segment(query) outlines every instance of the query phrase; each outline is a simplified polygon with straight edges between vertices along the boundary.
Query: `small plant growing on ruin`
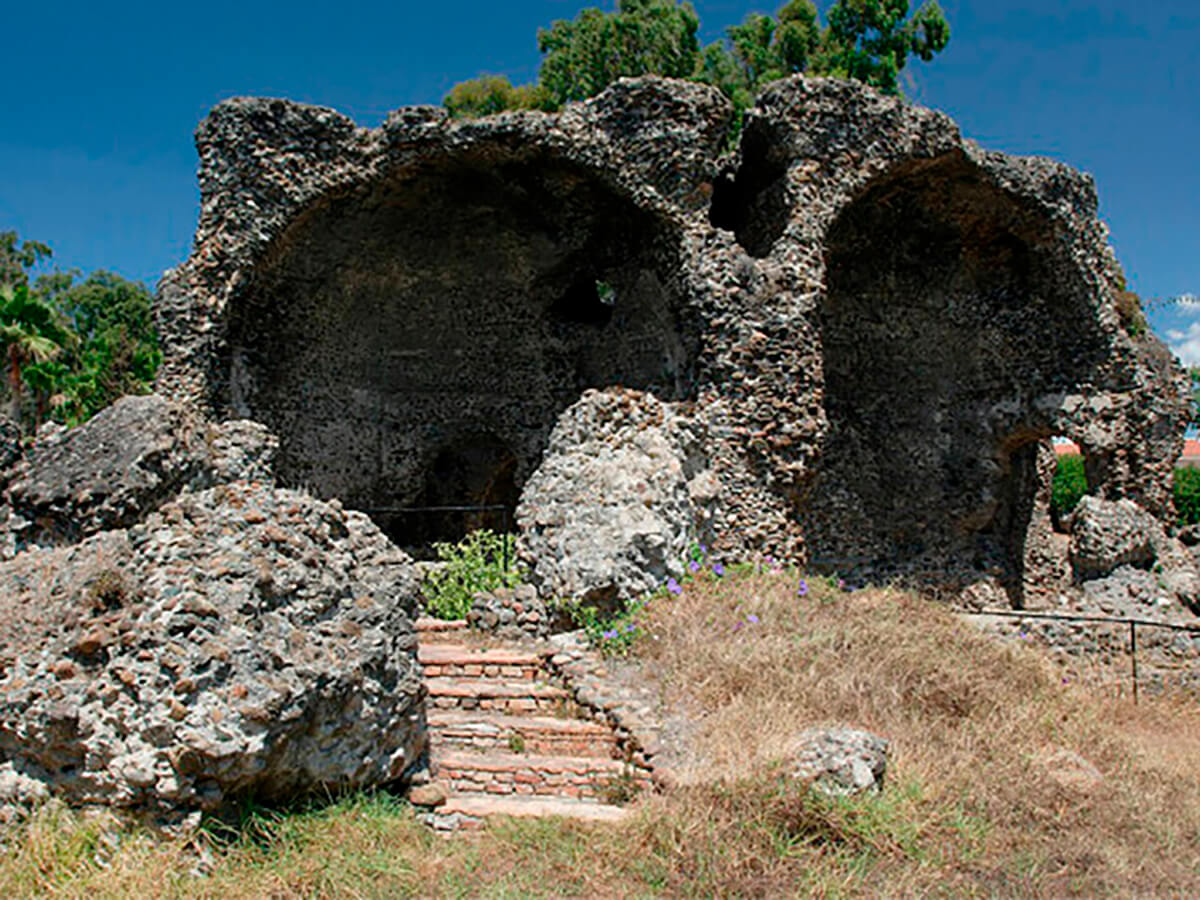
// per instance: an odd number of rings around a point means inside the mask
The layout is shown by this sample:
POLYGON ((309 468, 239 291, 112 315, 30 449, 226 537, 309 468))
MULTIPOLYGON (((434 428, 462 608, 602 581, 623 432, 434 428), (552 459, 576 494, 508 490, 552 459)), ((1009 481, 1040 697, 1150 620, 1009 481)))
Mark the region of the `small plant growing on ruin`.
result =
POLYGON ((512 732, 508 737, 508 746, 511 753, 518 754, 524 754, 526 750, 526 743, 523 735, 517 732, 512 732))
POLYGON ((86 585, 85 599, 87 604, 94 612, 101 613, 117 610, 127 605, 131 598, 133 591, 126 577, 119 571, 112 569, 103 569, 86 585))
POLYGON ((596 606, 563 600, 561 604, 572 621, 586 632, 591 645, 607 656, 627 656, 643 630, 639 619, 650 599, 642 597, 610 617, 602 615, 596 606))
POLYGON ((510 544, 506 555, 506 542, 511 542, 511 536, 498 534, 488 529, 481 529, 473 532, 456 544, 441 542, 434 544, 439 560, 445 565, 429 574, 424 581, 423 590, 427 610, 431 616, 443 619, 463 619, 471 607, 475 593, 518 585, 525 576, 525 570, 513 561, 510 544))
POLYGON ((634 800, 640 791, 640 786, 631 773, 627 770, 613 777, 597 787, 600 798, 604 803, 612 805, 624 805, 634 800))

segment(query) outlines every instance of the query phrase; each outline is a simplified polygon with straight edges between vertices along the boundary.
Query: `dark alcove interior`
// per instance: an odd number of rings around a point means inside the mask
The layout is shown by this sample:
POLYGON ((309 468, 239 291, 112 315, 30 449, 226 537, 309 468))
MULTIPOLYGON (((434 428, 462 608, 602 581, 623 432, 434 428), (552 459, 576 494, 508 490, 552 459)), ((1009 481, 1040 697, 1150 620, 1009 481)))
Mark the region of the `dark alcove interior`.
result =
POLYGON ((825 367, 825 405, 830 424, 817 476, 796 512, 806 529, 814 563, 828 569, 872 578, 963 570, 997 575, 1019 601, 1026 536, 1045 477, 1037 462, 1055 429, 1051 414, 1033 401, 1043 394, 1070 390, 1104 355, 1104 340, 1088 312, 1085 289, 1062 280, 1068 267, 1055 264, 1055 241, 1044 221, 986 179, 958 153, 906 165, 879 180, 844 210, 828 233, 827 290, 819 315, 825 367))
POLYGON ((282 480, 371 513, 399 544, 409 546, 454 539, 481 523, 497 528, 510 519, 523 485, 538 464, 557 416, 587 388, 622 385, 672 400, 693 395, 696 334, 679 295, 678 235, 594 175, 548 156, 519 157, 509 150, 487 148, 413 169, 318 204, 291 224, 230 309, 221 404, 230 414, 255 418, 270 426, 282 439, 276 468, 282 480), (401 513, 401 507, 502 506, 504 513, 401 513))

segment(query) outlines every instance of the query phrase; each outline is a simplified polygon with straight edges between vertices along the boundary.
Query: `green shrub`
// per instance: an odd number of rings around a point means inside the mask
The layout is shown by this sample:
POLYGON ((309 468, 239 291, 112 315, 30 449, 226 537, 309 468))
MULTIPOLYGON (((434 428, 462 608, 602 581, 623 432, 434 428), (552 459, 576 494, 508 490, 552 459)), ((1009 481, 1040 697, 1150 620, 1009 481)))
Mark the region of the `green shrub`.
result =
POLYGON ((1182 526, 1200 523, 1200 469, 1185 467, 1175 468, 1173 483, 1174 500, 1179 522, 1182 526))
POLYGON ((645 608, 649 598, 642 598, 610 615, 604 615, 595 605, 584 605, 578 602, 564 601, 563 605, 571 620, 586 632, 591 645, 601 651, 606 656, 626 656, 643 631, 638 618, 645 608))
POLYGON ((446 565, 430 573, 425 580, 423 587, 427 610, 431 616, 443 619, 460 619, 465 617, 472 605, 474 594, 481 591, 490 591, 519 584, 525 576, 525 571, 512 560, 511 545, 507 569, 504 563, 506 542, 511 542, 511 536, 497 534, 486 528, 472 532, 457 544, 442 542, 434 544, 439 560, 446 565))
POLYGON ((1056 522, 1060 522, 1072 512, 1082 497, 1087 493, 1088 489, 1083 458, 1078 454, 1058 456, 1057 466, 1052 485, 1051 512, 1056 522))
POLYGON ((492 115, 509 110, 541 110, 548 111, 554 108, 547 93, 538 85, 513 86, 505 76, 483 75, 455 85, 444 99, 444 105, 453 118, 476 118, 492 115))

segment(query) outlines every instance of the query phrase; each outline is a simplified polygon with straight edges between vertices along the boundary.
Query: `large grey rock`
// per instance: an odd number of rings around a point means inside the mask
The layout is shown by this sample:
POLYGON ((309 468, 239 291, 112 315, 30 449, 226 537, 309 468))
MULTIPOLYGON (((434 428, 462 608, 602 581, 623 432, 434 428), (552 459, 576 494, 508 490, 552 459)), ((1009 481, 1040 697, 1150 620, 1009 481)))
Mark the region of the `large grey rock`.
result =
POLYGON ((881 790, 886 772, 890 741, 863 730, 840 726, 806 730, 799 735, 789 757, 788 765, 792 776, 809 784, 814 790, 832 796, 844 796, 881 790))
POLYGON ((608 609, 662 586, 669 576, 681 577, 689 541, 704 539, 716 497, 716 482, 701 453, 702 444, 691 422, 648 393, 615 390, 589 391, 559 419, 542 462, 525 487, 516 517, 521 530, 521 551, 531 567, 531 577, 543 598, 576 599, 608 609))
POLYGON ((201 468, 204 452, 200 424, 176 405, 156 394, 124 397, 77 429, 55 429, 40 436, 16 468, 7 492, 8 502, 14 513, 32 523, 27 537, 40 543, 65 543, 108 529, 127 527, 177 493, 201 468))
POLYGON ((17 802, 48 793, 76 802, 158 811, 221 808, 243 795, 281 801, 309 791, 373 786, 394 779, 417 757, 423 739, 420 682, 410 617, 418 587, 408 557, 394 548, 366 517, 293 491, 239 481, 180 496, 131 528, 105 531, 72 546, 29 549, 0 566, 0 790, 17 802))
POLYGON ((1070 558, 1076 580, 1081 583, 1085 596, 1111 614, 1137 615, 1145 605, 1168 607, 1182 604, 1195 611, 1200 610, 1200 568, 1195 557, 1181 541, 1167 534, 1160 522, 1131 500, 1108 501, 1087 495, 1080 502, 1070 520, 1070 558))
POLYGON ((1131 500, 1108 501, 1094 496, 1086 496, 1081 499, 1070 520, 1070 556, 1076 579, 1082 581, 1107 576, 1119 567, 1126 566, 1149 569, 1157 559, 1157 550, 1166 540, 1162 527, 1156 519, 1131 500))
POLYGON ((259 422, 234 420, 215 424, 203 422, 185 408, 156 394, 124 397, 79 427, 68 429, 55 425, 43 428, 23 459, 11 469, 12 480, 6 492, 8 507, 4 512, 12 547, 7 556, 26 544, 54 546, 77 541, 103 530, 125 528, 143 519, 186 487, 195 489, 237 480, 273 483, 273 463, 279 440, 259 422))

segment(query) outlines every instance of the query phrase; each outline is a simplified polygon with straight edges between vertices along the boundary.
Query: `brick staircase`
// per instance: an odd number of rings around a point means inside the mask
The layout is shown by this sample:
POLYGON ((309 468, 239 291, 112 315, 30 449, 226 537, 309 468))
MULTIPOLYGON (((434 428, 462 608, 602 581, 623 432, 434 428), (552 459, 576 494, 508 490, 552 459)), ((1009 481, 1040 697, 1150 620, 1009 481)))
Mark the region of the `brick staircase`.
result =
POLYGON ((523 646, 469 632, 464 623, 418 620, 418 658, 424 668, 429 746, 428 782, 412 791, 413 803, 429 807, 424 818, 438 830, 477 827, 493 814, 529 817, 558 816, 589 821, 619 821, 626 811, 618 804, 651 784, 649 767, 614 729, 604 710, 578 700, 567 678, 549 662, 555 651, 547 646, 523 646))

